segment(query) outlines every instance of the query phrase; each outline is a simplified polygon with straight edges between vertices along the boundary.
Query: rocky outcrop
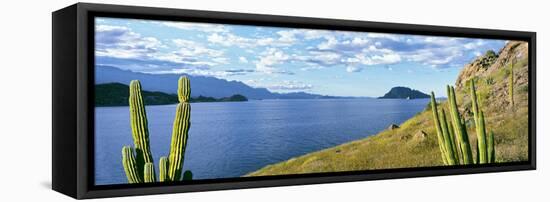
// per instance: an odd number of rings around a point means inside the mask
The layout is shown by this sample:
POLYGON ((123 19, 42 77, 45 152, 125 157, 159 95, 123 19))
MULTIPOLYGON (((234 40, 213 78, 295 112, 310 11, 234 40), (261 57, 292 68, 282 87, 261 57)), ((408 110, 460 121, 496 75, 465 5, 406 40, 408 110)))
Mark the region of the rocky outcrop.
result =
MULTIPOLYGON (((475 77, 483 106, 487 107, 487 111, 498 111, 511 105, 510 98, 510 72, 513 65, 513 78, 514 92, 519 96, 526 95, 528 87, 528 43, 519 41, 510 41, 495 55, 488 52, 484 55, 477 58, 472 62, 466 65, 461 71, 455 83, 457 92, 462 92, 465 102, 465 106, 459 106, 464 110, 468 110, 469 98, 467 82, 475 77)), ((522 104, 527 105, 527 99, 521 99, 522 104)))
MULTIPOLYGON (((480 77, 491 74, 503 68, 508 67, 515 61, 517 63, 528 58, 528 45, 526 42, 516 41, 509 41, 499 52, 496 56, 493 51, 489 51, 484 55, 480 56, 470 63, 465 66, 461 71, 457 79, 455 84, 457 88, 461 88, 465 85, 468 80, 477 76, 480 77)), ((518 74, 517 78, 521 78, 528 75, 520 75, 518 74)), ((524 68, 516 66, 516 69, 524 69, 524 68)), ((525 63, 524 66, 526 66, 529 64, 525 63)), ((527 82, 526 77, 524 82, 527 82)), ((526 71, 521 73, 527 73, 526 71)))

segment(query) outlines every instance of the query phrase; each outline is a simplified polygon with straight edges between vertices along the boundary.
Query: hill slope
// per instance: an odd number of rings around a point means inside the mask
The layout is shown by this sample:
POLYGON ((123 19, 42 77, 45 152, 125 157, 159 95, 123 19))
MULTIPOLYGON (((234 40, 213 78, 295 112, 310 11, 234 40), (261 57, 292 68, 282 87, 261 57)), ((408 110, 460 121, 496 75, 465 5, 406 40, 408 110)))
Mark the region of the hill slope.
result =
MULTIPOLYGON (((528 159, 528 53, 527 43, 510 41, 497 55, 487 54, 479 57, 471 63, 466 65, 459 75, 456 82, 456 93, 460 111, 465 117, 471 144, 475 145, 476 138, 471 110, 471 102, 465 84, 469 79, 475 79, 482 109, 485 111, 487 129, 494 131, 496 148, 496 162, 505 162, 524 161, 528 159), (514 68, 514 107, 509 100, 509 85, 510 71, 512 64, 514 68), (512 58, 517 58, 516 63, 512 58)), ((247 174, 247 176, 277 175, 288 174, 365 170, 411 167, 426 167, 443 165, 440 154, 431 115, 431 111, 425 110, 405 122, 397 129, 383 131, 378 134, 362 139, 290 159, 286 161, 267 166, 257 171, 247 174)), ((441 106, 447 109, 447 101, 440 102, 441 106)))

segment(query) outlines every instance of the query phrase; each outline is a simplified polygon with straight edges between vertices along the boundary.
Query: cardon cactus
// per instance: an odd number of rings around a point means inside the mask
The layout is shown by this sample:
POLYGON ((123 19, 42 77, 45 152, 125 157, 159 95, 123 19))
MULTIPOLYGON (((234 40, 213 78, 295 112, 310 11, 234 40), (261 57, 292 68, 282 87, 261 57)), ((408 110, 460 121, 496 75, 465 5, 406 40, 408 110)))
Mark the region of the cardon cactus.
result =
POLYGON ((509 96, 511 107, 514 107, 514 73, 514 66, 516 62, 516 59, 514 58, 511 65, 510 66, 509 85, 508 83, 509 96))
POLYGON ((445 110, 441 109, 441 111, 438 110, 434 93, 431 94, 431 102, 432 114, 435 128, 437 133, 439 148, 442 156, 442 160, 445 165, 453 165, 481 163, 495 163, 494 134, 490 131, 488 141, 486 135, 485 120, 483 112, 480 108, 477 98, 474 81, 472 80, 470 83, 472 102, 472 110, 474 114, 474 121, 476 126, 477 140, 477 155, 475 161, 472 154, 472 149, 470 145, 464 119, 460 114, 457 104, 455 92, 454 88, 451 86, 447 86, 448 102, 447 102, 449 109, 451 121, 447 122, 445 110))
POLYGON ((479 109, 477 96, 475 87, 475 83, 473 79, 470 82, 470 90, 472 102, 472 109, 474 116, 474 121, 476 126, 477 140, 477 153, 478 163, 487 163, 487 150, 486 137, 485 122, 483 112, 479 109))
POLYGON ((180 102, 177 106, 176 113, 174 121, 169 159, 168 179, 171 181, 176 181, 181 180, 181 176, 182 172, 184 157, 188 136, 188 132, 190 127, 191 107, 189 103, 190 95, 190 80, 186 77, 181 77, 178 82, 178 97, 180 102))
MULTIPOLYGON (((146 163, 153 163, 153 158, 150 149, 149 139, 148 122, 143 99, 141 93, 141 83, 137 80, 133 80, 130 84, 129 108, 130 112, 130 118, 132 134, 134 142, 136 157, 136 161, 138 168, 143 168, 146 163)), ((140 177, 143 177, 143 169, 139 169, 138 173, 140 177)))
MULTIPOLYGON (((150 150, 149 135, 146 112, 141 92, 141 84, 137 79, 130 82, 130 98, 129 96, 130 119, 135 150, 130 146, 124 146, 122 150, 122 163, 129 183, 156 182, 156 177, 152 155, 150 150)), ((191 107, 189 103, 190 97, 190 80, 186 77, 181 77, 178 81, 178 99, 180 103, 177 105, 173 128, 171 144, 168 157, 161 157, 159 161, 159 176, 158 178, 160 182, 175 181, 180 181, 182 177, 183 162, 188 138, 188 132, 190 127, 191 107)), ((184 178, 189 178, 193 174, 187 170, 184 178)))

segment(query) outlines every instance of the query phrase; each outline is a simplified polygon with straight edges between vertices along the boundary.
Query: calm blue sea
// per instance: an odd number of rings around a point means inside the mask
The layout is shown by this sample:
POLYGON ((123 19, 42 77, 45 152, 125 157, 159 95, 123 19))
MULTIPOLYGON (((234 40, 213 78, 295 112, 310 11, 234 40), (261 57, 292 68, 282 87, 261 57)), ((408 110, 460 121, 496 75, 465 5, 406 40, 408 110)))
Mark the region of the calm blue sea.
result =
MULTIPOLYGON (((429 100, 425 99, 406 100, 388 99, 310 99, 306 100, 258 100, 242 102, 192 103, 191 128, 189 132, 189 140, 184 163, 185 169, 192 170, 195 179, 207 179, 237 177, 277 162, 372 135, 386 128, 392 123, 400 124, 425 108, 429 100)), ((129 107, 95 107, 95 181, 96 185, 127 183, 121 162, 121 148, 125 145, 133 145, 129 123, 129 107)), ((168 155, 171 136, 172 125, 175 113, 175 105, 146 106, 149 124, 150 140, 156 168, 159 157, 168 155)))

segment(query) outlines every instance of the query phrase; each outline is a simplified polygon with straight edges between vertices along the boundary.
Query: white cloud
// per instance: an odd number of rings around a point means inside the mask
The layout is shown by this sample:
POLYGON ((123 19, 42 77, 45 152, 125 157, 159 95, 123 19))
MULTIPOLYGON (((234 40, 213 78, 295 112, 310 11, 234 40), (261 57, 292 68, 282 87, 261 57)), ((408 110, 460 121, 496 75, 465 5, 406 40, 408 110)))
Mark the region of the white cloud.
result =
POLYGON ((219 44, 223 46, 236 46, 242 48, 251 48, 263 46, 271 47, 269 46, 277 47, 281 47, 293 45, 294 41, 290 41, 287 39, 282 38, 262 37, 256 37, 258 38, 250 37, 244 37, 240 36, 230 33, 213 33, 207 37, 207 40, 212 43, 219 44))
POLYGON ((362 71, 362 68, 355 66, 347 66, 346 69, 347 72, 351 73, 355 72, 359 72, 362 71))
POLYGON ((312 66, 329 66, 336 65, 340 63, 342 58, 342 55, 337 53, 332 52, 314 51, 309 51, 307 55, 298 55, 296 54, 292 55, 293 60, 295 61, 299 61, 304 62, 309 65, 312 66))
POLYGON ((229 59, 230 58, 220 57, 216 57, 218 58, 213 58, 212 60, 220 64, 230 64, 229 59))
POLYGON ((272 91, 304 91, 309 90, 314 88, 314 86, 313 85, 298 81, 285 80, 283 81, 275 82, 269 81, 265 79, 253 80, 255 79, 252 79, 244 81, 245 84, 258 88, 266 88, 272 91))
POLYGON ((256 70, 259 72, 271 74, 274 73, 284 73, 285 71, 278 70, 276 66, 277 65, 285 62, 289 60, 290 59, 289 55, 286 54, 282 51, 275 48, 268 48, 268 49, 260 54, 261 55, 259 61, 256 62, 256 70))
POLYGON ((182 56, 187 57, 191 57, 202 56, 202 55, 210 57, 219 57, 223 55, 223 51, 206 48, 204 45, 196 42, 182 39, 174 39, 173 42, 179 49, 178 53, 182 56))
POLYGON ((151 55, 157 52, 163 45, 159 40, 153 37, 144 37, 139 34, 132 31, 129 28, 120 26, 98 25, 95 27, 96 37, 96 48, 95 52, 96 56, 105 56, 117 58, 131 59, 140 58, 151 57, 151 55))
POLYGON ((368 38, 379 39, 387 39, 395 41, 399 41, 400 39, 399 35, 394 34, 378 33, 368 33, 367 36, 368 38))
POLYGON ((198 23, 178 22, 162 22, 159 24, 169 27, 171 27, 184 30, 189 30, 207 32, 228 32, 227 28, 225 26, 221 25, 204 23, 198 23))
POLYGON ((239 62, 242 63, 248 63, 248 59, 245 57, 241 56, 240 58, 239 56, 239 62))

